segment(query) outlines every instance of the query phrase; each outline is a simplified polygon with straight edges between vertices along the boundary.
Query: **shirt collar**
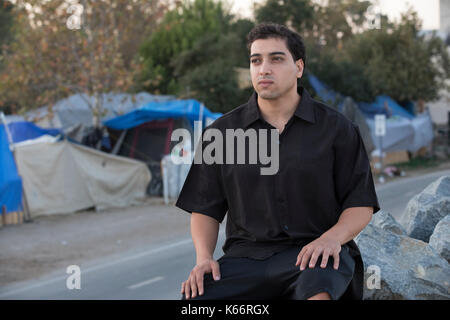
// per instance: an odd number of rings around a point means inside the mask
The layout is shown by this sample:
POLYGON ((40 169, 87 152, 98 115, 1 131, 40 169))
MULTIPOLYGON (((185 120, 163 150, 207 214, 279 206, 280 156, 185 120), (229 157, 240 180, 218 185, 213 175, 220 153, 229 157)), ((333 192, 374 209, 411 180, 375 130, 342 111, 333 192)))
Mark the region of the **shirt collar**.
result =
MULTIPOLYGON (((302 119, 311 123, 315 123, 315 115, 314 110, 313 101, 310 95, 307 90, 303 86, 299 86, 297 90, 301 97, 300 103, 298 105, 294 113, 294 115, 302 119)), ((258 119, 263 119, 257 101, 258 94, 254 91, 248 102, 247 107, 243 115, 243 123, 244 127, 248 127, 252 123, 258 119)))

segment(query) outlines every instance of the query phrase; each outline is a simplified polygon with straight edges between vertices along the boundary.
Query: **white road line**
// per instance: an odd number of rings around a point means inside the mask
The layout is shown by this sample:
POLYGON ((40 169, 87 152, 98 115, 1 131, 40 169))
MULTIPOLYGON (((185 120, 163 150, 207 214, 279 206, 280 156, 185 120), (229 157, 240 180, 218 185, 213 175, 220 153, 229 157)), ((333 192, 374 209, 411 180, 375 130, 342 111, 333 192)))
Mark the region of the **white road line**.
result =
MULTIPOLYGON (((166 245, 147 251, 142 252, 131 256, 126 257, 110 262, 98 265, 93 267, 81 269, 82 274, 84 274, 104 268, 112 266, 121 263, 140 258, 145 256, 150 255, 171 249, 183 245, 192 244, 192 239, 190 238, 166 245)), ((0 298, 11 295, 26 291, 57 282, 64 281, 68 275, 58 277, 48 280, 36 283, 22 288, 14 289, 10 291, 2 292, 0 294, 0 298)))
MULTIPOLYGON (((133 255, 102 264, 93 267, 80 269, 83 274, 112 266, 121 263, 140 258, 145 256, 154 254, 175 248, 179 246, 190 244, 192 245, 192 238, 187 238, 174 243, 169 244, 165 245, 146 251, 133 255)), ((43 281, 24 287, 10 290, 2 292, 0 287, 0 298, 6 297, 12 295, 33 289, 50 284, 66 280, 68 275, 66 275, 43 281)), ((223 237, 225 232, 221 228, 219 232, 219 237, 223 237)))
POLYGON ((160 281, 165 279, 164 277, 160 276, 147 280, 133 285, 126 287, 131 290, 139 288, 146 285, 152 284, 152 283, 160 281))

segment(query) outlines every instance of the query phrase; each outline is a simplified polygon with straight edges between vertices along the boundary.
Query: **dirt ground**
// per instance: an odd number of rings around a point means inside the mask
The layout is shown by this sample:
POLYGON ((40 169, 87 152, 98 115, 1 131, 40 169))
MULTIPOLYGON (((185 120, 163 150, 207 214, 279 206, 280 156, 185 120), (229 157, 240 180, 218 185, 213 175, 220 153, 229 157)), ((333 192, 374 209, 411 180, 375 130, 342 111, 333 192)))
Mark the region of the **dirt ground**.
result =
POLYGON ((32 222, 25 223, 18 225, 8 225, 0 228, 0 287, 12 283, 35 278, 67 266, 67 261, 86 261, 130 251, 143 249, 150 244, 162 242, 181 237, 190 237, 189 225, 190 221, 190 215, 171 204, 167 206, 163 202, 162 198, 147 198, 144 204, 123 209, 113 209, 97 212, 93 210, 87 211, 80 211, 72 214, 43 216, 34 218, 32 222))
MULTIPOLYGON (((171 204, 167 206, 163 202, 162 198, 148 198, 144 204, 124 209, 112 209, 98 212, 92 211, 82 211, 67 215, 59 215, 41 216, 28 223, 0 227, 0 286, 35 278, 66 267, 70 261, 79 261, 86 262, 94 259, 141 249, 149 245, 182 237, 190 237, 189 225, 190 221, 190 215, 171 204)), ((386 182, 424 174, 439 170, 450 169, 450 161, 442 163, 435 167, 423 169, 405 170, 405 177, 386 178, 386 182)))

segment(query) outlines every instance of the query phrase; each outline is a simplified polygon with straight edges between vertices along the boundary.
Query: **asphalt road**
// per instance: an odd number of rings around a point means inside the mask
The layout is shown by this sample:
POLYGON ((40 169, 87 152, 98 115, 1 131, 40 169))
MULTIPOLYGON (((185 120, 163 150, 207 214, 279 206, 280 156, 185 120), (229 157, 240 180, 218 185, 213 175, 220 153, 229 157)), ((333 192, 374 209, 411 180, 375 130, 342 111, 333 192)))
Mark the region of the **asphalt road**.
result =
MULTIPOLYGON (((185 280, 195 262, 195 252, 190 237, 167 243, 158 243, 143 251, 95 260, 80 266, 80 289, 68 289, 66 282, 70 275, 63 270, 46 276, 36 280, 0 288, 0 299, 86 299, 90 300, 103 299, 111 300, 118 299, 161 299, 165 300, 180 299, 180 283, 185 280)), ((381 185, 377 185, 377 192, 382 209, 391 213, 396 219, 400 218, 410 198, 424 189, 427 185, 441 176, 450 174, 450 170, 446 170, 412 178, 407 177, 381 185)), ((221 256, 221 249, 224 239, 224 223, 220 231, 218 244, 215 254, 216 259, 221 256)))

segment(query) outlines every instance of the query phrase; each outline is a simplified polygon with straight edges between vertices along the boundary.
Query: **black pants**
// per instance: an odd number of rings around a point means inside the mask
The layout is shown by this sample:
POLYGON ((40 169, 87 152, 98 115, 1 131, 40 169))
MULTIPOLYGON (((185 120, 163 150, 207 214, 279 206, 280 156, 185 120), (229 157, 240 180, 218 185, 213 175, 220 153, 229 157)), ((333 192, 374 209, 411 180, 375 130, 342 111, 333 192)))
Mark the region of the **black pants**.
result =
MULTIPOLYGON (((340 260, 338 270, 333 269, 334 258, 330 255, 326 268, 320 268, 322 256, 317 259, 315 268, 311 268, 307 265, 303 272, 295 264, 301 247, 290 248, 274 255, 266 260, 222 256, 218 261, 220 265, 221 279, 217 281, 213 280, 212 273, 204 275, 204 295, 189 299, 196 300, 207 300, 226 299, 235 300, 242 299, 249 300, 272 299, 282 299, 305 300, 321 292, 327 292, 333 300, 339 299, 346 290, 353 276, 356 261, 350 255, 348 247, 344 244, 340 253, 340 260)), ((185 300, 184 293, 181 300, 185 300)))

